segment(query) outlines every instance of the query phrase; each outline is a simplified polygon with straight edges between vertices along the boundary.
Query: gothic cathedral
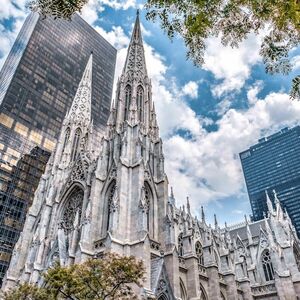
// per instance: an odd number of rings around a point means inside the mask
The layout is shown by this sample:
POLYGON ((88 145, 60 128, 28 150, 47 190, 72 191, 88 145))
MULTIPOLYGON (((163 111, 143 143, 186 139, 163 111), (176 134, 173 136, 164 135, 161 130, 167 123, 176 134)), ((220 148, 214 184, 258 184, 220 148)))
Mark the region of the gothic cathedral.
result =
POLYGON ((185 208, 176 208, 173 192, 168 193, 168 180, 164 170, 164 156, 151 89, 151 82, 147 74, 140 23, 137 15, 123 72, 117 83, 116 97, 112 106, 105 133, 102 139, 100 155, 96 155, 92 148, 93 128, 91 117, 92 53, 89 59, 72 105, 65 118, 58 143, 38 187, 33 204, 28 213, 24 229, 16 245, 4 283, 5 290, 21 282, 40 283, 42 273, 57 260, 63 265, 81 262, 90 257, 100 257, 103 252, 115 252, 122 255, 132 255, 143 260, 146 270, 146 279, 143 287, 138 291, 139 299, 180 300, 195 299, 208 300, 300 299, 300 244, 288 215, 282 208, 276 194, 274 207, 267 194, 269 213, 264 220, 252 223, 247 220, 238 226, 220 228, 216 219, 214 226, 207 225, 203 209, 200 221, 192 216, 188 200, 185 208))

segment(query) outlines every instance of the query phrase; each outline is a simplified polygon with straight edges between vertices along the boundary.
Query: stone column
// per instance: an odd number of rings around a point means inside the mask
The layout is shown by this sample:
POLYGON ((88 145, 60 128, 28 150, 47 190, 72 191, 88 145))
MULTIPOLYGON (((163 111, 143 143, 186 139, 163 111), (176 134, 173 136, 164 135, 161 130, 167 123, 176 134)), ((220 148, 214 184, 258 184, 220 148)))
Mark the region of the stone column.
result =
POLYGON ((208 298, 211 299, 217 300, 221 300, 220 286, 219 281, 219 274, 217 265, 209 265, 206 270, 209 279, 208 290, 208 298))
POLYGON ((246 300, 253 300, 253 298, 250 284, 250 280, 248 279, 242 279, 244 280, 239 280, 240 289, 243 291, 243 299, 246 300))
POLYGON ((238 298, 237 283, 236 285, 235 274, 233 273, 228 273, 224 275, 223 276, 224 280, 227 285, 227 294, 228 300, 237 300, 238 298))

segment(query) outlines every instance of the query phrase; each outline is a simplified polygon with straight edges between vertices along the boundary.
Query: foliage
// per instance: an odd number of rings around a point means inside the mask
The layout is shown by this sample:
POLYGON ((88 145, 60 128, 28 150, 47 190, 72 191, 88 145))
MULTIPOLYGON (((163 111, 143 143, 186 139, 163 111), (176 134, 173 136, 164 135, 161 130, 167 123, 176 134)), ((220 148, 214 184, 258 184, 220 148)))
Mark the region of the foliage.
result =
POLYGON ((26 283, 20 285, 15 289, 4 293, 3 298, 5 300, 49 300, 51 299, 47 293, 45 289, 32 285, 26 283))
POLYGON ((28 5, 28 6, 32 11, 36 11, 40 13, 41 15, 45 17, 49 15, 53 16, 55 18, 61 18, 70 20, 72 16, 75 12, 80 12, 82 8, 88 1, 89 0, 31 0, 28 5))
POLYGON ((75 264, 68 267, 62 267, 58 264, 48 270, 44 277, 45 281, 44 287, 40 288, 29 285, 20 285, 17 289, 13 290, 5 295, 4 300, 50 300, 54 299, 85 300, 126 299, 136 299, 133 289, 133 285, 141 286, 144 274, 144 269, 142 261, 137 261, 133 256, 125 257, 114 254, 108 254, 100 259, 90 259, 81 264, 75 264), (31 295, 26 291, 37 293, 31 295))
MULTIPOLYGON (((300 0, 208 0, 148 0, 146 6, 148 10, 147 15, 147 19, 154 21, 159 18, 162 27, 171 39, 177 34, 182 36, 187 47, 187 57, 193 61, 195 65, 202 65, 204 62, 204 54, 206 47, 205 41, 208 37, 215 36, 220 36, 223 45, 228 45, 232 47, 238 47, 241 42, 252 32, 256 34, 263 32, 267 32, 262 42, 260 52, 267 72, 271 74, 278 73, 288 74, 291 70, 291 66, 289 57, 289 53, 292 48, 300 44, 300 0)), ((293 80, 293 87, 291 95, 294 98, 299 96, 299 76, 293 80)))

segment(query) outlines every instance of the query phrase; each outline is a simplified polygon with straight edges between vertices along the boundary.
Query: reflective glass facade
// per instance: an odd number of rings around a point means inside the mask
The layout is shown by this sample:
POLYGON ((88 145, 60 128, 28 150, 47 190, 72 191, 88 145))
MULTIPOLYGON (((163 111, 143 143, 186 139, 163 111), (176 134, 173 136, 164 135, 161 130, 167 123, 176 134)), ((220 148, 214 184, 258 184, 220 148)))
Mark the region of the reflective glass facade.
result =
MULTIPOLYGON (((114 71, 116 59, 116 50, 77 14, 71 22, 63 20, 43 19, 32 13, 27 18, 16 40, 0 73, 0 285, 10 259, 10 254, 22 228, 26 213, 51 152, 54 148, 59 134, 64 117, 70 107, 91 51, 93 51, 92 115, 95 134, 101 135, 108 117, 112 92, 114 71)), ((101 139, 94 139, 96 144, 101 139)))
POLYGON ((267 211, 265 191, 267 190, 272 201, 274 201, 274 196, 271 190, 275 190, 283 206, 287 211, 299 235, 300 231, 300 127, 298 126, 291 129, 286 128, 268 137, 260 139, 258 143, 240 154, 241 161, 248 192, 253 214, 253 219, 256 220, 263 218, 263 213, 267 211))

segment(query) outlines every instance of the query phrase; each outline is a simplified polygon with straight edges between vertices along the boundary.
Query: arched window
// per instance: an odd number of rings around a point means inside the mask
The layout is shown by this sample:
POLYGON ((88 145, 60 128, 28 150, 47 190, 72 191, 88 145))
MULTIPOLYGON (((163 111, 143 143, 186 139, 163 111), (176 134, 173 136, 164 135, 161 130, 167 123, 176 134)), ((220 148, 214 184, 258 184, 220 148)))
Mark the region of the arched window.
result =
POLYGON ((178 237, 178 252, 179 256, 183 256, 184 255, 183 244, 183 233, 180 233, 178 237))
POLYGON ((180 291, 181 299, 183 300, 187 300, 187 294, 184 284, 180 278, 180 291))
POLYGON ((63 148, 62 152, 64 152, 65 148, 70 137, 70 129, 69 126, 66 130, 65 134, 64 145, 63 143, 63 148))
POLYGON ((220 291, 221 297, 222 300, 226 300, 226 299, 223 293, 221 292, 220 291))
POLYGON ((61 224, 63 228, 66 233, 71 231, 74 230, 74 224, 77 213, 80 220, 83 200, 83 190, 78 187, 76 187, 69 195, 64 208, 62 218, 62 224, 61 224))
POLYGON ((273 267, 269 250, 266 250, 262 255, 261 259, 264 273, 265 279, 267 281, 275 280, 274 279, 274 271, 273 267))
POLYGON ((300 270, 300 253, 298 244, 297 247, 294 241, 293 250, 295 259, 299 272, 300 270))
POLYGON ((71 153, 71 160, 73 161, 77 158, 79 147, 80 139, 81 135, 81 131, 78 127, 75 132, 74 140, 71 153))
POLYGON ((208 300, 207 294, 204 288, 200 282, 200 300, 208 300))
POLYGON ((137 91, 137 104, 138 114, 140 122, 143 122, 143 115, 144 107, 143 102, 144 104, 143 99, 144 91, 142 87, 140 86, 138 86, 137 91))
POLYGON ((203 249, 201 244, 198 240, 195 245, 195 251, 198 259, 198 263, 201 265, 205 265, 204 264, 203 249))
POLYGON ((129 85, 127 85, 125 89, 125 109, 124 120, 127 120, 128 119, 128 115, 130 107, 131 99, 131 86, 129 85))
POLYGON ((110 216, 113 203, 113 198, 115 193, 116 187, 116 182, 114 179, 110 184, 108 190, 107 189, 106 200, 106 214, 105 212, 106 219, 104 216, 105 223, 104 221, 104 225, 107 232, 109 230, 110 220, 110 216))
POLYGON ((169 298, 164 294, 163 294, 159 296, 158 300, 168 300, 169 298))
POLYGON ((148 183, 146 181, 145 184, 145 202, 148 208, 147 211, 147 229, 149 233, 150 237, 154 238, 154 210, 153 195, 150 187, 148 183))
POLYGON ((63 235, 60 235, 59 239, 64 242, 64 246, 65 256, 70 248, 75 252, 79 241, 78 239, 80 227, 80 223, 82 211, 82 208, 84 193, 82 189, 78 187, 75 187, 68 197, 65 203, 63 208, 59 227, 63 230, 63 235))

